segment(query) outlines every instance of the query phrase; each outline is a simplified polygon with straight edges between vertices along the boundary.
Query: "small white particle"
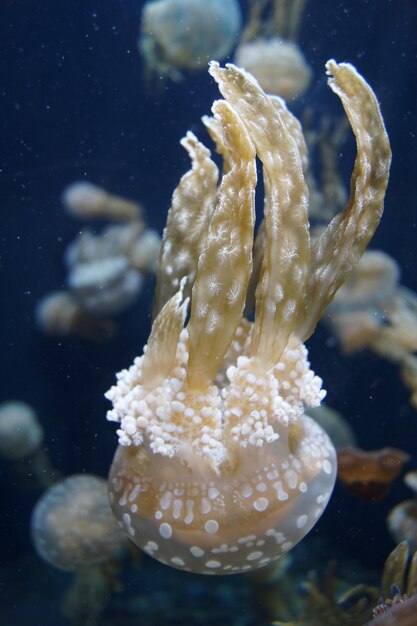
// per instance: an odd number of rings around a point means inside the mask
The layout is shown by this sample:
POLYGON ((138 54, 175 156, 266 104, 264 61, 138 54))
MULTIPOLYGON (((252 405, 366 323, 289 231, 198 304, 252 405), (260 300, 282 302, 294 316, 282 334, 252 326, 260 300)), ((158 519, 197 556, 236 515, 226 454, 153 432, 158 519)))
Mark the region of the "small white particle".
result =
POLYGON ((217 488, 214 487, 210 487, 208 491, 208 495, 211 500, 214 500, 219 494, 220 493, 217 488))
POLYGON ((306 524, 308 520, 308 516, 306 515, 302 515, 298 517, 296 524, 298 528, 303 528, 306 524))
POLYGON ((169 524, 165 522, 160 525, 159 530, 160 535, 164 538, 167 539, 171 538, 172 534, 172 528, 169 524))
POLYGON ((250 497, 253 493, 253 491, 250 485, 249 484, 245 484, 247 485, 244 485, 241 492, 243 497, 246 498, 250 497))
POLYGON ((166 510, 170 507, 173 497, 173 496, 172 492, 168 491, 163 494, 160 501, 161 509, 166 510))
POLYGON ((183 501, 180 499, 175 499, 173 503, 173 517, 177 520, 180 516, 183 504, 183 501))
POLYGON ((173 557, 172 559, 171 557, 171 563, 178 566, 182 566, 181 567, 185 565, 185 563, 181 558, 177 557, 173 557))
POLYGON ((136 484, 129 496, 129 501, 131 501, 131 502, 135 500, 139 494, 141 490, 141 486, 140 484, 136 484))
POLYGON ((332 468, 331 464, 326 458, 323 462, 323 469, 326 474, 331 474, 332 468))
POLYGON ((263 511, 267 509, 269 504, 269 502, 267 498, 261 497, 254 501, 253 506, 257 511, 263 511))
POLYGON ((207 533, 212 534, 216 533, 218 531, 219 527, 218 521, 211 519, 205 523, 205 529, 207 533))
POLYGON ((214 560, 210 560, 205 563, 205 564, 207 567, 213 569, 221 567, 221 563, 218 561, 214 560))
POLYGON ((249 544, 247 543, 252 542, 256 539, 256 535, 247 535, 249 536, 245 536, 238 539, 238 543, 241 544, 249 544))
POLYGON ((199 547, 197 546, 192 546, 190 549, 190 553, 191 551, 192 555, 198 558, 204 555, 205 553, 205 551, 199 547))
POLYGON ((158 511, 155 512, 155 518, 158 520, 162 518, 163 516, 162 512, 158 510, 158 511))
POLYGON ((263 552, 261 551, 253 551, 255 552, 251 552, 247 557, 248 562, 249 561, 253 561, 258 559, 262 557, 263 556, 263 552))

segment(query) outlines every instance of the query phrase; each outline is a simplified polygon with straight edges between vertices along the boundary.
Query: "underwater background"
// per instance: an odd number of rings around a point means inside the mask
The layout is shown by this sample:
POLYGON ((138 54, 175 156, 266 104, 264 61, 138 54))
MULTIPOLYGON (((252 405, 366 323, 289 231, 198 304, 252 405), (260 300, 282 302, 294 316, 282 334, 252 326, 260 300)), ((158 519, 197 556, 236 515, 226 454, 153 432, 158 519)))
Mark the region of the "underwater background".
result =
MULTIPOLYGON (((79 473, 107 475, 116 445, 115 427, 104 419, 110 403, 103 397, 114 381, 115 372, 129 365, 142 350, 149 334, 155 281, 150 275, 133 305, 116 317, 118 333, 106 343, 92 343, 76 337, 47 337, 39 331, 35 314, 38 301, 49 291, 65 288, 64 251, 85 224, 64 212, 60 198, 65 187, 75 180, 88 180, 116 194, 142 203, 147 225, 162 234, 173 190, 190 164, 178 141, 190 129, 206 141, 200 120, 219 93, 207 71, 186 72, 182 81, 161 80, 157 88, 148 89, 144 81, 144 61, 136 46, 144 3, 130 0, 103 2, 4 0, 0 8, 1 90, 2 102, 0 188, 2 209, 0 237, 1 315, 0 332, 1 372, 0 401, 21 400, 34 407, 44 430, 44 446, 52 465, 61 476, 79 473)), ((31 479, 30 463, 20 467, 0 459, 0 622, 1 626, 45 624, 193 624, 264 625, 277 620, 296 621, 309 571, 325 572, 327 563, 337 560, 338 576, 350 587, 359 582, 378 586, 384 562, 396 544, 387 531, 386 516, 394 505, 411 496, 408 488, 398 479, 385 498, 369 503, 348 492, 338 481, 326 511, 306 539, 292 550, 279 573, 210 578, 172 570, 143 554, 127 560, 118 576, 118 587, 99 617, 70 619, 62 613, 62 599, 71 583, 71 574, 54 569, 37 557, 30 539, 30 515, 42 491, 31 479), (292 606, 285 607, 290 588, 295 592, 292 606)), ((326 85, 324 65, 329 58, 353 63, 377 94, 391 143, 393 159, 383 218, 370 246, 392 255, 401 268, 401 284, 417 293, 417 145, 417 4, 412 0, 378 0, 342 2, 309 0, 303 17, 298 42, 314 74, 308 91, 289 107, 299 118, 307 105, 319 113, 342 116, 342 107, 326 85)), ((376 450, 390 445, 410 454, 407 470, 417 469, 417 414, 395 365, 366 350, 352 355, 343 354, 327 326, 321 323, 308 345, 310 362, 327 390, 326 403, 348 419, 361 449, 376 450)), ((347 187, 354 158, 354 140, 350 134, 339 165, 347 187)), ((246 3, 240 4, 244 18, 249 11, 246 3)), ((337 622, 303 621, 313 625, 337 622)))

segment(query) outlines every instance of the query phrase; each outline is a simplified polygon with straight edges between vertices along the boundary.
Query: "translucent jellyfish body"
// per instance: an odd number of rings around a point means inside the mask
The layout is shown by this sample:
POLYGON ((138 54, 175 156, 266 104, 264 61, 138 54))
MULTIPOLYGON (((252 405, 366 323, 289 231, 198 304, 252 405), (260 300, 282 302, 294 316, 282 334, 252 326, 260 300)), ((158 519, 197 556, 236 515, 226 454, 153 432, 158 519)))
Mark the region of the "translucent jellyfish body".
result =
POLYGON ((67 283, 70 289, 84 310, 99 315, 114 315, 128 308, 136 299, 142 287, 143 279, 140 273, 129 267, 128 259, 121 256, 114 256, 76 265, 69 275, 67 283))
POLYGON ((235 55, 235 63, 240 67, 244 68, 256 78, 266 93, 277 95, 287 100, 291 100, 302 95, 307 89, 311 79, 312 73, 301 50, 292 42, 285 41, 277 37, 260 39, 242 43, 237 49, 235 55))
MULTIPOLYGON (((185 444, 179 455, 173 458, 154 454, 152 450, 133 446, 119 446, 109 478, 112 507, 131 539, 151 555, 162 562, 178 568, 201 573, 231 573, 242 572, 266 565, 292 548, 314 525, 327 503, 334 485, 336 464, 333 448, 324 431, 310 418, 302 416, 293 434, 290 428, 278 438, 271 427, 263 446, 229 446, 230 455, 216 468, 185 444)), ((196 403, 189 397, 173 401, 176 411, 171 411, 172 424, 181 419, 181 412, 189 416, 194 428, 219 402, 222 388, 211 389, 213 404, 207 398, 207 404, 196 403)), ((244 430, 252 430, 252 437, 263 436, 260 416, 250 418, 244 430)), ((222 446, 209 429, 203 429, 201 447, 222 446)), ((224 411, 243 412, 251 406, 242 400, 224 411)), ((169 387, 164 390, 166 395, 183 398, 179 387, 176 395, 169 387)), ((266 380, 259 380, 259 391, 269 386, 266 380)), ((272 410, 273 400, 271 396, 265 410, 272 410)), ((124 424, 129 432, 129 419, 124 424)), ((245 388, 238 390, 244 395, 245 388)))
POLYGON ((241 15, 238 2, 233 0, 152 0, 147 2, 143 8, 141 30, 138 46, 143 55, 148 70, 175 79, 180 79, 182 70, 193 70, 204 69, 211 58, 223 59, 230 51, 240 30, 241 24, 241 15))
POLYGON ((330 84, 348 110, 359 145, 348 207, 329 225, 316 246, 309 246, 308 195, 302 164, 303 139, 300 126, 281 100, 265 94, 252 76, 230 64, 223 70, 214 61, 209 68, 225 99, 213 103, 213 117, 203 119, 224 161, 223 174, 218 185, 218 173, 207 149, 189 132, 182 142, 192 158, 192 168, 183 177, 173 195, 159 259, 156 315, 144 354, 117 375, 117 383, 106 395, 114 405, 107 418, 118 423, 119 444, 109 475, 109 493, 112 510, 133 542, 160 561, 180 569, 207 574, 230 574, 248 571, 270 563, 292 548, 313 527, 329 500, 336 476, 336 451, 324 430, 304 412, 306 407, 318 406, 323 398, 322 381, 311 370, 304 342, 312 333, 324 309, 364 249, 380 217, 390 162, 389 145, 376 100, 368 85, 350 65, 329 63, 330 84), (262 259, 256 275, 254 322, 242 317, 251 283, 255 215, 256 155, 262 163, 265 188, 262 259), (368 193, 369 180, 378 188, 368 193))
POLYGON ((95 316, 83 309, 81 305, 71 292, 64 291, 58 291, 47 294, 38 304, 36 311, 36 320, 39 327, 45 334, 54 337, 63 337, 71 335, 76 335, 92 341, 101 341, 111 336, 114 332, 114 326, 112 322, 103 318, 95 316))
POLYGON ((30 406, 23 402, 17 401, 9 401, 0 405, 0 456, 12 460, 18 460, 32 455, 39 447, 43 439, 43 430, 34 410, 30 406))
POLYGON ((109 507, 107 493, 106 481, 100 477, 85 474, 70 476, 52 486, 40 499, 34 509, 31 521, 31 530, 34 547, 40 556, 46 561, 57 568, 70 571, 76 570, 83 566, 101 563, 118 556, 126 542, 126 536, 120 529, 109 507))

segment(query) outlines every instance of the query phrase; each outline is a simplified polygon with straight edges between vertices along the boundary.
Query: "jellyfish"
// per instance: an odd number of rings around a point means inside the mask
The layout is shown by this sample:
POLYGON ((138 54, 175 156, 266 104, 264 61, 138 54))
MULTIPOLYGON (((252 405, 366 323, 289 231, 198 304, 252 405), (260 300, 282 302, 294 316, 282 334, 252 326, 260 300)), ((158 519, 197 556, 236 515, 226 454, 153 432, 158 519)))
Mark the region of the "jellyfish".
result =
POLYGON ((93 475, 81 474, 67 477, 52 486, 43 494, 33 510, 31 521, 31 532, 33 544, 39 556, 48 563, 59 569, 73 571, 85 566, 102 563, 119 557, 127 542, 126 536, 119 527, 110 509, 108 502, 106 482, 103 478, 93 475))
POLYGON ((383 498, 388 492, 391 484, 400 474, 405 464, 410 458, 408 454, 395 448, 385 448, 374 451, 365 451, 358 448, 351 447, 338 450, 338 477, 349 490, 366 500, 374 501, 383 498))
POLYGON ((33 408, 24 402, 13 400, 0 404, 0 457, 17 464, 25 461, 29 464, 16 466, 19 471, 34 477, 38 486, 45 488, 51 485, 57 473, 52 466, 47 454, 43 448, 44 432, 41 424, 33 408), (30 473, 26 470, 30 466, 30 473))
POLYGON ((0 404, 0 456, 12 460, 17 460, 22 459, 31 455, 38 449, 43 440, 43 430, 34 410, 30 406, 23 402, 19 401, 10 401, 0 404))
POLYGON ((68 270, 67 283, 68 291, 52 292, 46 295, 37 306, 36 315, 39 328, 45 333, 51 336, 78 336, 91 341, 100 342, 113 336, 117 325, 107 317, 121 313, 135 302, 143 286, 146 277, 154 272, 160 246, 160 237, 154 229, 147 229, 143 220, 135 219, 126 223, 109 225, 103 228, 101 232, 95 233, 85 227, 65 251, 65 260, 68 270))
POLYGON ((266 0, 262 1, 252 0, 250 4, 250 12, 248 22, 242 34, 241 40, 235 52, 234 61, 238 66, 243 68, 253 75, 267 93, 277 95, 287 100, 292 100, 304 94, 310 83, 312 76, 312 71, 303 54, 295 41, 297 36, 304 9, 305 0, 296 0, 292 3, 285 0, 266 0))
POLYGON ((156 231, 144 228, 144 223, 133 222, 123 225, 112 225, 96 235, 87 229, 83 230, 76 239, 68 248, 65 255, 68 271, 67 284, 72 295, 84 312, 102 317, 116 315, 126 309, 134 303, 143 287, 145 276, 154 271, 160 248, 160 238, 156 231))
POLYGON ((100 342, 112 336, 115 331, 114 323, 110 320, 96 316, 83 310, 80 304, 69 291, 56 291, 48 294, 41 299, 37 306, 35 314, 37 324, 41 331, 52 337, 57 337, 78 336, 94 342, 100 342))
POLYGON ((147 73, 166 76, 175 81, 181 80, 183 70, 203 70, 211 58, 223 59, 228 55, 235 42, 241 26, 241 14, 238 2, 234 0, 152 0, 145 3, 142 14, 141 30, 138 45, 139 52, 143 56, 147 73))
POLYGON ((253 77, 230 63, 223 69, 214 61, 209 68, 224 98, 213 103, 213 117, 203 119, 224 162, 223 173, 217 186, 218 173, 207 149, 191 132, 181 142, 191 156, 192 166, 174 192, 158 264, 155 317, 145 352, 117 376, 117 382, 106 395, 113 404, 107 419, 118 423, 118 445, 109 474, 109 497, 113 512, 133 542, 161 562, 178 569, 206 574, 231 574, 249 571, 273 562, 299 542, 314 525, 329 502, 336 475, 336 452, 327 434, 303 409, 319 405, 325 394, 321 379, 312 372, 304 342, 312 334, 321 314, 366 247, 381 217, 390 163, 390 149, 377 101, 370 87, 351 65, 328 61, 329 85, 342 101, 356 136, 358 149, 348 206, 335 218, 312 248, 309 241, 308 198, 301 155, 305 149, 300 125, 281 100, 266 95, 253 77), (265 189, 262 257, 255 293, 254 322, 243 317, 251 274, 255 216, 256 154, 262 163, 265 189))
POLYGON ((366 252, 348 280, 339 291, 334 300, 328 308, 325 320, 338 339, 344 352, 351 353, 367 348, 383 358, 400 366, 401 379, 411 391, 411 404, 417 408, 417 359, 414 353, 417 349, 417 295, 400 284, 400 270, 397 262, 384 252, 375 250, 366 252))
POLYGON ((143 211, 141 206, 135 202, 116 196, 110 194, 102 188, 86 181, 76 181, 67 186, 62 194, 62 202, 67 212, 71 215, 82 219, 101 218, 120 221, 140 220, 143 211))
POLYGON ((267 93, 280 96, 287 100, 293 100, 302 95, 308 87, 311 80, 311 70, 301 50, 292 42, 285 41, 277 37, 265 39, 258 39, 240 44, 235 53, 234 62, 254 75, 262 87, 267 93))

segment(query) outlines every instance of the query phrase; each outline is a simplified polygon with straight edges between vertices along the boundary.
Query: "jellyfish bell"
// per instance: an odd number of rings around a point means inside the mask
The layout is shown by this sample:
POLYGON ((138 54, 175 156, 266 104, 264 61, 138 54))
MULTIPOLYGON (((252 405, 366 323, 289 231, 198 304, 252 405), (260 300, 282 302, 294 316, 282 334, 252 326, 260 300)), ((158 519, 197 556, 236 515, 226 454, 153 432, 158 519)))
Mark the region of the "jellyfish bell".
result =
POLYGON ((393 448, 385 448, 374 451, 367 451, 352 447, 338 449, 338 477, 351 492, 365 500, 374 501, 381 499, 387 494, 392 483, 399 475, 410 456, 401 450, 393 448))
POLYGON ((49 336, 56 337, 63 337, 76 335, 91 341, 98 342, 108 339, 115 333, 115 327, 112 321, 94 315, 84 310, 79 301, 75 298, 73 294, 67 291, 57 291, 48 293, 38 304, 36 310, 36 321, 38 326, 42 332, 49 336))
POLYGON ((111 511, 108 503, 106 481, 100 477, 85 474, 67 477, 49 488, 42 496, 33 510, 31 521, 31 531, 33 544, 40 557, 53 566, 63 570, 74 571, 84 566, 101 563, 119 556, 126 543, 126 537, 119 527, 111 511))
MULTIPOLYGON (((334 449, 325 432, 306 414, 276 430, 267 425, 267 416, 278 412, 279 400, 291 414, 291 409, 276 392, 278 382, 272 376, 252 381, 253 395, 263 393, 264 403, 260 414, 255 401, 246 400, 245 380, 252 377, 249 369, 242 378, 239 371, 245 364, 241 357, 235 373, 236 382, 222 388, 212 387, 205 398, 187 393, 185 380, 177 377, 185 363, 178 364, 173 373, 148 395, 132 383, 141 379, 141 361, 120 377, 118 388, 109 393, 118 412, 123 404, 129 417, 123 418, 119 434, 121 443, 114 458, 109 478, 110 502, 116 517, 121 520, 130 538, 141 548, 162 562, 184 570, 208 574, 212 573, 231 574, 255 569, 274 561, 300 541, 316 522, 328 502, 335 481, 336 461, 334 449), (141 436, 135 429, 135 420, 148 421, 152 435, 145 437, 141 446, 122 445, 141 436), (214 428, 204 427, 198 446, 193 440, 201 424, 210 414, 218 416, 214 428), (249 415, 241 430, 234 423, 233 415, 249 415), (129 387, 132 404, 121 393, 129 387), (225 420, 229 427, 222 428, 221 423, 225 420), (164 423, 158 427, 158 415, 164 423)), ((303 374, 290 391, 303 382, 303 374)))
POLYGON ((292 100, 304 94, 310 83, 312 75, 312 71, 300 49, 293 42, 285 41, 276 36, 271 38, 260 38, 240 44, 236 50, 234 60, 237 66, 244 68, 256 78, 266 93, 276 95, 288 100, 292 100))
POLYGON ((153 0, 145 3, 143 10, 141 30, 138 47, 143 57, 148 71, 168 76, 177 81, 181 76, 181 70, 203 70, 211 58, 223 59, 230 51, 240 30, 241 24, 241 15, 239 5, 235 0, 153 0))
POLYGON ((32 407, 25 403, 20 401, 10 401, 0 404, 0 456, 10 460, 19 460, 30 456, 37 451, 43 440, 43 430, 35 412, 32 407))

